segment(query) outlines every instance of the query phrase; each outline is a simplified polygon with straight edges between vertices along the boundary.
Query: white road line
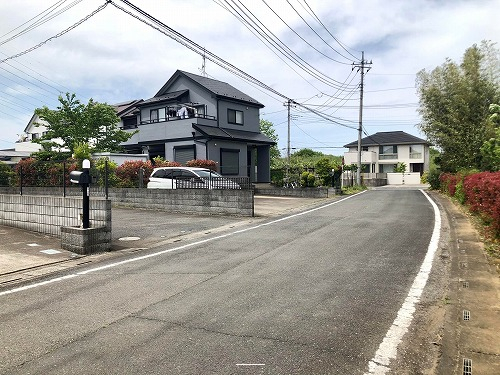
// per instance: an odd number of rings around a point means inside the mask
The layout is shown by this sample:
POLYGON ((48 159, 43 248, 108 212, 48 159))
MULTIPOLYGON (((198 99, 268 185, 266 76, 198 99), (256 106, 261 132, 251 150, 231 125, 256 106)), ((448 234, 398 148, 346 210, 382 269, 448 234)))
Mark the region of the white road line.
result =
POLYGON ((6 295, 15 293, 62 281, 76 277, 112 268, 122 265, 139 261, 163 255, 169 253, 192 247, 242 233, 255 230, 267 226, 271 225, 319 210, 326 208, 345 201, 365 192, 364 190, 362 192, 352 195, 340 200, 302 212, 274 220, 270 222, 264 223, 251 227, 205 239, 173 248, 141 256, 140 256, 94 268, 68 275, 51 279, 25 286, 11 289, 0 292, 0 297, 6 295))
POLYGON ((392 325, 380 345, 374 357, 370 360, 368 365, 369 369, 364 375, 372 374, 379 375, 385 374, 390 370, 389 365, 390 361, 396 358, 398 346, 402 340, 403 335, 407 332, 412 321, 415 310, 415 306, 419 301, 430 274, 435 253, 438 247, 441 227, 441 217, 439 209, 433 200, 421 188, 420 190, 431 204, 433 208, 435 217, 434 228, 425 258, 409 292, 392 325))
POLYGON ((265 366, 265 364, 253 364, 247 363, 249 364, 241 363, 240 364, 236 364, 236 366, 265 366))

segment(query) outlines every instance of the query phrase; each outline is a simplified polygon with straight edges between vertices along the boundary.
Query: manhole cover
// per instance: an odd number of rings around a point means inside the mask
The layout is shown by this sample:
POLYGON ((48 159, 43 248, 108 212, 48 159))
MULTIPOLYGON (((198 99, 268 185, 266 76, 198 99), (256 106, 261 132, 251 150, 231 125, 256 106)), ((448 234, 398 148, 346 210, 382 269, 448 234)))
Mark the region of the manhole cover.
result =
POLYGON ((119 241, 135 241, 140 240, 140 237, 123 237, 119 238, 119 241))

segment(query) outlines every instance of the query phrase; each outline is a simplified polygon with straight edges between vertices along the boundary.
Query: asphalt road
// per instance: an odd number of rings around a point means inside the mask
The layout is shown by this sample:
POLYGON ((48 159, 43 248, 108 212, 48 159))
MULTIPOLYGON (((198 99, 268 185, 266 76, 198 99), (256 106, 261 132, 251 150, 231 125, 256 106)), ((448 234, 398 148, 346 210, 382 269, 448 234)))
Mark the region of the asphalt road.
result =
POLYGON ((360 374, 364 374, 402 306, 425 258, 434 225, 434 210, 424 194, 417 190, 372 190, 304 213, 225 230, 191 242, 166 244, 115 263, 104 263, 54 279, 46 280, 29 288, 12 290, 11 294, 0 294, 0 374, 360 374))

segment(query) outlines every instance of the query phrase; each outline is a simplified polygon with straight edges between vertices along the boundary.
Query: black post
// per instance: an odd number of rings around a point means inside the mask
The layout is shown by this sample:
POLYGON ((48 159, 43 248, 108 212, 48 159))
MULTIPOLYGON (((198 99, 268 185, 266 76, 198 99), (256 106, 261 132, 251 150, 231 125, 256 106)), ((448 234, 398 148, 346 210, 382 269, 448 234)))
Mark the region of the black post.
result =
POLYGON ((63 197, 66 197, 66 182, 65 178, 66 168, 66 162, 63 162, 63 171, 62 176, 63 192, 63 197))
POLYGON ((108 199, 108 191, 109 183, 108 185, 109 176, 108 161, 106 158, 105 163, 105 177, 104 175, 105 181, 105 198, 108 199))
POLYGON ((21 165, 20 168, 19 176, 20 190, 20 195, 23 195, 23 169, 21 165))
MULTIPOLYGON (((83 212, 82 219, 83 229, 87 229, 90 227, 89 212, 89 198, 90 192, 89 183, 83 183, 82 185, 83 199, 83 212)), ((90 172, 89 174, 90 167, 90 163, 88 160, 84 160, 83 167, 83 171, 82 172, 87 175, 87 177, 86 181, 90 182, 90 172)))

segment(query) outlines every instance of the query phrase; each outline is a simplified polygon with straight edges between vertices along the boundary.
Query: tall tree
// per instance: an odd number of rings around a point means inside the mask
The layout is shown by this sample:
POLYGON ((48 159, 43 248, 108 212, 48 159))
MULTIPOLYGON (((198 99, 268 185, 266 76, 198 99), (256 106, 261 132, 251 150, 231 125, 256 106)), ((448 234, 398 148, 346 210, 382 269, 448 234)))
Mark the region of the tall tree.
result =
POLYGON ((280 153, 277 145, 278 141, 278 136, 275 131, 273 123, 267 120, 260 119, 260 131, 276 143, 275 145, 271 146, 270 151, 270 158, 271 166, 275 165, 276 161, 280 158, 280 153))
POLYGON ((480 150, 482 157, 482 169, 488 171, 497 172, 495 171, 500 171, 500 105, 496 104, 492 104, 490 107, 490 114, 491 112, 490 120, 494 129, 494 136, 489 139, 490 140, 485 141, 480 150))
POLYGON ((60 105, 56 110, 52 110, 45 106, 41 108, 36 109, 35 112, 40 118, 48 123, 46 133, 34 142, 59 149, 68 149, 73 153, 77 145, 82 144, 88 144, 93 152, 109 152, 121 150, 120 143, 127 141, 135 133, 128 133, 118 128, 119 119, 114 108, 108 104, 96 102, 90 99, 87 105, 83 104, 76 98, 75 94, 66 93, 65 97, 59 96, 60 105))
POLYGON ((418 126, 427 137, 442 153, 440 160, 442 170, 453 172, 462 169, 480 168, 482 163, 480 149, 486 140, 490 139, 494 133, 489 121, 489 105, 497 101, 500 91, 498 84, 494 78, 495 67, 488 68, 487 64, 495 60, 484 56, 491 56, 494 45, 484 41, 481 47, 474 45, 465 51, 461 64, 457 64, 449 59, 442 65, 429 72, 422 70, 417 75, 417 83, 420 100, 419 111, 422 117, 422 121, 418 126))

